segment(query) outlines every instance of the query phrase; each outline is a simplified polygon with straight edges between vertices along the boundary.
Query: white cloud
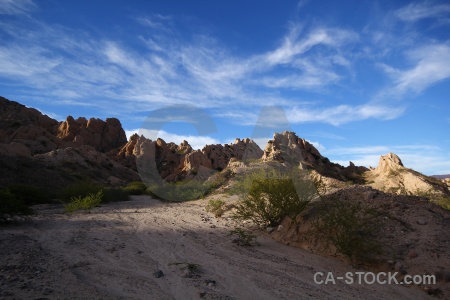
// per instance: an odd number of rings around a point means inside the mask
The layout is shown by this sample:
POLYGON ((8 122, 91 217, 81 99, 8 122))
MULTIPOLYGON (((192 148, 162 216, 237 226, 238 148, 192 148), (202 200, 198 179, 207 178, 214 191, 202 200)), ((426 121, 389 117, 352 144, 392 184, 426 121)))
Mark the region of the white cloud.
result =
POLYGON ((32 0, 0 0, 0 15, 2 14, 9 15, 26 14, 35 9, 36 7, 32 0))
POLYGON ((128 139, 134 134, 142 135, 148 139, 155 140, 159 138, 163 139, 166 143, 172 142, 176 144, 179 144, 186 140, 190 144, 192 148, 196 150, 201 149, 206 145, 216 144, 220 144, 222 143, 218 140, 208 136, 181 135, 167 132, 163 130, 134 129, 130 130, 125 130, 126 135, 128 139))
POLYGON ((420 3, 411 3, 408 5, 397 10, 395 14, 398 18, 404 21, 413 22, 426 18, 439 18, 444 17, 450 15, 450 4, 441 4, 433 5, 429 2, 424 2, 420 3))
MULTIPOLYGON (((403 114, 404 108, 368 104, 352 105, 324 105, 298 108, 299 100, 282 94, 285 89, 308 90, 320 93, 339 84, 347 77, 353 63, 351 45, 359 42, 360 37, 354 31, 323 26, 306 29, 298 24, 293 24, 279 45, 270 51, 242 56, 232 53, 228 48, 210 36, 199 36, 188 42, 176 33, 171 16, 151 15, 138 18, 138 22, 150 30, 148 34, 144 31, 137 33, 135 37, 146 49, 144 53, 138 52, 119 40, 99 40, 88 33, 59 26, 49 26, 34 20, 23 23, 13 23, 1 28, 12 38, 8 46, 0 47, 0 77, 16 81, 30 88, 36 88, 74 105, 89 105, 120 114, 152 110, 171 104, 189 104, 204 108, 213 108, 221 112, 215 115, 230 118, 248 125, 255 125, 257 115, 253 112, 263 105, 280 105, 288 110, 288 121, 292 123, 316 122, 336 125, 365 119, 390 120, 403 114), (159 27, 168 25, 171 31, 164 31, 159 27), (103 101, 91 101, 99 98, 103 101)), ((414 79, 408 79, 406 72, 399 71, 396 76, 403 79, 397 85, 413 85, 414 79)), ((430 78, 439 78, 446 75, 433 74, 430 78)))
POLYGON ((388 66, 384 66, 385 71, 392 77, 395 82, 395 86, 389 89, 384 93, 394 95, 402 95, 408 92, 418 93, 422 92, 431 86, 443 80, 450 78, 450 46, 446 44, 435 44, 421 47, 407 52, 407 56, 410 61, 415 62, 415 66, 409 69, 401 70, 388 66))
POLYGON ((394 107, 377 104, 366 103, 361 105, 315 106, 310 105, 298 106, 281 105, 269 106, 261 106, 263 107, 274 108, 262 115, 254 111, 241 111, 233 110, 229 112, 218 113, 214 116, 226 117, 234 121, 236 124, 250 126, 258 126, 274 128, 284 128, 287 130, 290 125, 306 123, 323 123, 337 126, 348 123, 358 121, 362 121, 370 119, 383 120, 389 120, 396 119, 404 113, 406 107, 398 106, 394 107))
POLYGON ((326 149, 322 155, 327 156, 332 161, 347 167, 350 160, 357 166, 375 167, 378 165, 380 156, 392 152, 398 155, 402 161, 405 167, 410 168, 428 175, 443 174, 448 174, 450 170, 450 155, 437 146, 433 145, 400 145, 392 146, 381 145, 377 146, 351 147, 344 148, 326 149))
POLYGON ((311 144, 321 153, 322 153, 326 150, 325 146, 318 142, 319 141, 314 141, 306 140, 311 144))
POLYGON ((370 103, 357 106, 342 105, 331 107, 312 109, 306 108, 294 107, 287 111, 288 120, 292 123, 320 122, 334 125, 338 125, 351 122, 369 119, 389 120, 397 118, 403 113, 405 109, 401 107, 392 107, 373 104, 368 104, 370 103))
POLYGON ((357 35, 351 31, 334 28, 317 28, 312 30, 307 34, 306 38, 301 38, 302 28, 297 24, 293 24, 289 33, 285 36, 283 44, 276 49, 262 56, 267 64, 272 65, 286 64, 292 62, 295 58, 316 46, 321 45, 332 47, 332 48, 339 47, 347 43, 352 42, 356 39, 357 35))

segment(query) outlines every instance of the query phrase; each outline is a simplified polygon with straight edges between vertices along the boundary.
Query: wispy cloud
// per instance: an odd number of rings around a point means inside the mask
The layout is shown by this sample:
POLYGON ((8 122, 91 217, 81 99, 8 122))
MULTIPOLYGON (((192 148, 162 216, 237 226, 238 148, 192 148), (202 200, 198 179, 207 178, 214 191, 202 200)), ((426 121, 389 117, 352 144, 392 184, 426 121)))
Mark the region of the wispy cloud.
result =
POLYGON ((443 174, 448 174, 450 171, 450 157, 448 153, 436 145, 373 145, 375 146, 350 147, 329 149, 327 148, 322 154, 329 157, 329 159, 346 167, 351 160, 355 165, 376 167, 379 162, 380 156, 392 152, 398 155, 401 159, 405 167, 413 169, 428 175, 443 174))
POLYGON ((159 27, 173 21, 171 17, 154 15, 137 19, 139 23, 152 28, 152 34, 139 33, 135 38, 149 48, 147 53, 139 53, 119 41, 103 39, 98 40, 87 33, 73 30, 59 26, 50 26, 35 20, 22 23, 9 24, 3 28, 12 40, 7 46, 0 47, 0 75, 38 89, 45 89, 45 93, 54 95, 73 103, 103 106, 101 102, 92 102, 92 97, 119 100, 111 105, 110 110, 129 112, 154 109, 167 104, 190 104, 205 108, 221 108, 225 114, 234 107, 259 107, 263 98, 265 104, 291 105, 297 101, 279 95, 278 90, 286 88, 305 89, 316 89, 334 84, 344 77, 336 68, 348 64, 348 59, 341 54, 341 47, 356 40, 353 32, 335 28, 314 28, 302 31, 298 25, 292 25, 283 42, 272 51, 242 57, 234 55, 216 40, 207 36, 196 37, 193 42, 182 41, 176 33, 154 34, 154 30, 161 33, 159 27), (269 74, 281 67, 288 72, 273 79, 269 74), (311 51, 315 46, 322 46, 316 51, 311 51))
POLYGON ((334 125, 338 125, 351 122, 369 119, 388 120, 394 119, 402 115, 405 110, 403 107, 398 107, 384 106, 372 104, 357 105, 359 106, 342 105, 331 107, 318 109, 314 109, 295 107, 291 109, 287 112, 288 118, 290 122, 295 123, 317 122, 326 123, 334 125))
POLYGON ((226 113, 219 113, 215 116, 227 117, 242 125, 253 126, 276 127, 307 123, 323 123, 337 126, 342 124, 370 119, 383 120, 390 120, 398 118, 405 112, 406 108, 401 106, 391 106, 367 103, 362 105, 343 105, 323 107, 311 107, 311 105, 297 106, 292 106, 286 109, 281 106, 274 106, 277 108, 263 115, 256 111, 234 111, 226 113))
POLYGON ((36 7, 32 0, 0 0, 0 15, 2 14, 6 15, 10 15, 27 14, 33 10, 37 8, 36 7))
POLYGON ((404 21, 413 22, 423 19, 428 18, 443 18, 450 19, 450 4, 435 4, 431 2, 427 1, 425 2, 411 3, 408 5, 397 10, 395 14, 398 18, 404 21))
POLYGON ((412 92, 417 94, 422 92, 431 86, 443 80, 450 78, 450 45, 445 43, 422 46, 406 52, 406 58, 415 65, 411 68, 402 70, 385 64, 381 65, 383 69, 394 81, 394 86, 382 92, 382 95, 395 96, 402 96, 408 92, 412 92))
MULTIPOLYGON (((143 45, 144 53, 129 47, 125 41, 94 37, 89 33, 60 26, 51 26, 30 18, 25 22, 4 23, 0 28, 9 38, 9 42, 0 47, 0 77, 37 89, 73 105, 91 105, 117 114, 151 110, 170 104, 188 104, 219 111, 216 116, 237 120, 243 124, 254 125, 257 118, 256 112, 263 105, 280 105, 287 110, 288 121, 294 124, 313 122, 336 125, 368 119, 387 120, 398 118, 406 109, 401 106, 393 107, 382 100, 373 105, 370 94, 365 99, 340 100, 342 104, 330 103, 330 97, 324 96, 322 101, 310 106, 303 106, 297 97, 288 94, 293 91, 305 91, 323 95, 332 94, 331 89, 350 83, 357 58, 368 54, 359 50, 355 53, 354 46, 359 45, 364 37, 354 31, 343 28, 292 23, 286 33, 271 50, 245 56, 237 54, 214 38, 206 35, 198 35, 186 38, 178 34, 175 17, 154 14, 136 17, 136 22, 146 29, 129 38, 143 45)), ((435 43, 402 51, 412 66, 396 65, 377 60, 374 64, 380 66, 384 73, 392 79, 393 84, 379 92, 380 99, 403 96, 410 92, 421 93, 431 86, 450 77, 450 47, 447 43, 435 43)), ((4 7, 11 7, 11 3, 34 4, 30 1, 11 2, 3 0, 4 7)))

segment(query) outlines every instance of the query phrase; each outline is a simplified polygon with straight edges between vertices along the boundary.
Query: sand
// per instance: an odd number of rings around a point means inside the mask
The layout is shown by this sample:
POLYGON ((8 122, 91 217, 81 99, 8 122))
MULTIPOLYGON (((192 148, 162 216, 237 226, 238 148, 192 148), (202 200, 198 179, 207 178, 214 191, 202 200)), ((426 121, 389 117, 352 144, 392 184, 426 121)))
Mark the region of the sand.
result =
POLYGON ((237 245, 228 233, 237 225, 227 212, 221 219, 205 212, 206 199, 182 203, 167 203, 144 196, 133 196, 131 201, 106 204, 94 209, 90 213, 82 212, 67 214, 60 205, 42 205, 35 208, 36 214, 24 221, 0 228, 0 299, 222 299, 434 299, 415 286, 368 284, 346 284, 338 279, 336 284, 318 285, 313 280, 315 272, 332 272, 336 276, 341 276, 346 272, 361 271, 352 268, 347 263, 331 257, 323 257, 304 250, 283 245, 272 240, 265 231, 255 231, 259 245, 247 247, 237 245), (182 269, 186 265, 178 263, 198 264, 200 273, 190 273, 182 269), (160 269, 164 275, 158 278, 153 274, 160 269))

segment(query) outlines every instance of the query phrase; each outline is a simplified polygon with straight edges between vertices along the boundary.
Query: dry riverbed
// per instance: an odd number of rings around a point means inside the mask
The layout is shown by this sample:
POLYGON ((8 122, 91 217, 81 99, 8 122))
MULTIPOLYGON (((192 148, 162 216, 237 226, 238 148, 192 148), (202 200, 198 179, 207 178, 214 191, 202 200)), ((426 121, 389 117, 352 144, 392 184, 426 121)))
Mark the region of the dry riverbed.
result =
POLYGON ((332 272, 338 276, 350 271, 357 271, 344 262, 316 255, 303 250, 283 245, 271 240, 266 232, 257 232, 259 246, 244 247, 232 242, 233 237, 228 234, 237 224, 226 214, 220 219, 204 212, 207 199, 182 203, 165 203, 146 196, 133 196, 131 201, 106 204, 87 213, 65 214, 61 206, 42 205, 36 208, 36 213, 30 219, 0 228, 0 299, 237 299, 433 299, 414 286, 406 287, 399 285, 348 285, 339 280, 336 284, 322 285, 315 284, 313 279, 315 272, 332 272), (191 272, 186 264, 191 264, 191 272))

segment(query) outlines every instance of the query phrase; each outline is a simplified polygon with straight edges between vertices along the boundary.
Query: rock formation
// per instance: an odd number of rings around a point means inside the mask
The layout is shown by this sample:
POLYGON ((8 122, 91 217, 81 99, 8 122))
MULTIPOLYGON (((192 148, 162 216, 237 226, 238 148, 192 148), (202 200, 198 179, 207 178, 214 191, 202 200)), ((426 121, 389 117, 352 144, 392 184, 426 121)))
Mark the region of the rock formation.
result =
MULTIPOLYGON (((5 162, 13 159, 21 172, 35 176, 36 172, 28 172, 24 169, 42 168, 43 166, 49 170, 48 174, 57 174, 65 177, 66 183, 75 174, 79 177, 89 177, 100 182, 122 184, 132 180, 139 180, 139 176, 154 176, 159 180, 176 181, 195 178, 204 179, 228 167, 232 172, 247 169, 249 161, 258 161, 263 164, 269 162, 275 162, 290 166, 314 170, 325 178, 342 181, 351 181, 355 183, 367 182, 375 188, 396 193, 412 193, 434 191, 448 193, 449 182, 428 177, 404 167, 399 157, 392 153, 381 157, 379 165, 374 170, 356 166, 351 162, 347 168, 331 162, 325 157, 310 143, 291 132, 275 133, 263 151, 250 139, 236 139, 233 144, 206 145, 202 150, 193 150, 187 141, 177 144, 159 139, 152 141, 142 136, 133 135, 128 142, 119 119, 109 118, 105 120, 67 117, 63 122, 56 121, 34 109, 0 97, 0 159, 5 163, 4 172, 0 172, 2 182, 10 182, 12 178, 19 178, 13 174, 16 170, 5 162)), ((19 181, 40 181, 30 177, 19 181)), ((50 179, 42 182, 51 183, 50 179)))
POLYGON ((299 138, 295 133, 287 131, 280 134, 275 132, 273 139, 268 141, 263 155, 262 160, 266 162, 271 161, 275 161, 293 166, 299 165, 302 168, 313 169, 323 176, 329 177, 345 181, 351 180, 355 182, 362 182, 361 175, 362 174, 369 169, 362 167, 357 167, 352 163, 346 168, 338 164, 330 162, 328 158, 322 156, 318 150, 310 143, 304 139, 299 138))
POLYGON ((393 172, 405 169, 403 164, 400 158, 395 154, 391 152, 389 152, 389 153, 385 155, 380 157, 379 163, 377 167, 375 168, 375 172, 379 174, 385 174, 391 172, 393 172))
POLYGON ((319 165, 324 159, 315 147, 305 140, 300 138, 293 132, 286 131, 280 134, 275 132, 273 139, 269 140, 264 151, 263 161, 275 161, 293 164, 304 163, 314 166, 319 165))
MULTIPOLYGON (((5 144, 16 143, 25 145, 29 150, 31 154, 42 153, 55 149, 60 143, 55 135, 58 124, 58 122, 32 108, 28 108, 25 106, 16 102, 0 97, 0 142, 5 144)), ((18 147, 14 146, 14 150, 18 147)))
POLYGON ((446 186, 438 180, 424 175, 405 167, 404 166, 400 158, 394 153, 389 153, 380 157, 378 166, 374 169, 367 171, 364 176, 369 185, 379 190, 399 194, 409 194, 413 195, 417 194, 438 193, 448 193, 448 190, 446 186))
POLYGON ((167 143, 161 139, 154 141, 149 140, 142 136, 133 135, 128 143, 122 147, 117 156, 117 160, 126 165, 137 165, 140 173, 145 172, 145 170, 152 170, 150 177, 154 176, 154 170, 157 169, 160 177, 168 181, 176 181, 194 177, 205 179, 213 173, 225 169, 231 158, 241 160, 260 159, 263 153, 256 143, 249 139, 236 139, 234 144, 230 145, 226 144, 208 145, 201 150, 193 150, 186 140, 179 145, 172 143, 167 143))
POLYGON ((224 169, 232 158, 245 161, 261 159, 263 152, 259 147, 254 141, 248 138, 242 139, 237 138, 232 146, 228 144, 222 145, 208 145, 203 148, 202 151, 208 158, 211 162, 212 165, 211 168, 219 171, 224 169))
POLYGON ((56 176, 65 176, 65 182, 74 180, 73 173, 102 182, 107 182, 107 178, 114 175, 123 180, 140 180, 136 172, 110 159, 104 152, 116 149, 126 143, 125 133, 121 126, 120 121, 116 119, 103 120, 79 118, 75 120, 69 116, 65 122, 59 122, 41 113, 37 110, 7 99, 0 96, 0 156, 7 157, 2 162, 13 158, 20 167, 17 170, 6 168, 0 174, 2 183, 10 182, 10 178, 14 178, 18 182, 42 182, 49 184, 62 182, 56 178, 49 177, 46 181, 36 177, 35 169, 49 168, 54 170, 58 169, 58 172, 47 172, 56 176), (21 173, 24 178, 17 179, 13 172, 21 173))
POLYGON ((68 145, 77 147, 84 145, 89 145, 102 152, 106 152, 124 145, 127 141, 125 133, 119 120, 115 118, 108 118, 104 121, 99 119, 92 118, 88 120, 81 117, 76 120, 71 116, 68 116, 66 120, 60 124, 58 128, 57 137, 63 141, 68 145))

